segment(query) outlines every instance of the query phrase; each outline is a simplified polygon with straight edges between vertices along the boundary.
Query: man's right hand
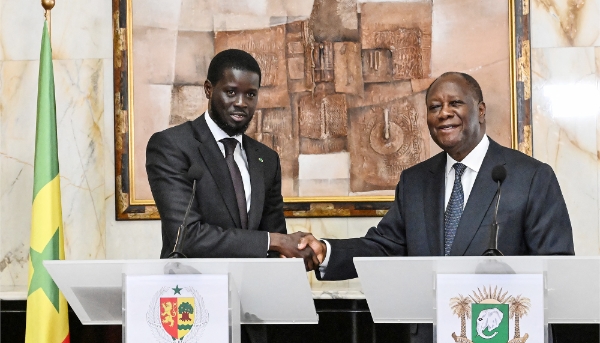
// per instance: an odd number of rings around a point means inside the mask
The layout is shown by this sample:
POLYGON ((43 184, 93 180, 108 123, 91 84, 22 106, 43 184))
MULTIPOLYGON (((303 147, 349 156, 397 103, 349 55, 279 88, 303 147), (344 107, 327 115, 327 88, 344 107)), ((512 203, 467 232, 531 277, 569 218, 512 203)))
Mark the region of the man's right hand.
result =
POLYGON ((298 247, 299 250, 304 250, 308 245, 316 255, 318 259, 320 265, 324 261, 327 254, 327 245, 323 242, 317 239, 311 234, 306 234, 301 237, 298 247))
POLYGON ((307 271, 315 270, 322 261, 312 249, 299 249, 300 242, 303 237, 309 236, 314 238, 311 234, 302 232, 295 232, 297 233, 290 234, 270 233, 270 243, 269 250, 276 251, 280 253, 282 257, 295 258, 303 258, 305 265, 307 271))

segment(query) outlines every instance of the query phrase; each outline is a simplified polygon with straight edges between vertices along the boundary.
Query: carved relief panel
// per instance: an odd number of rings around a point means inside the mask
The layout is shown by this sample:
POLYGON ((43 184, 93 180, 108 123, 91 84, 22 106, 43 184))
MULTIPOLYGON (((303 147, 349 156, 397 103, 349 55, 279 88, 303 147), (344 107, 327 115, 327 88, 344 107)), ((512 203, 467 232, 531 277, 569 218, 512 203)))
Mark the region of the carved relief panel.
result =
POLYGON ((358 108, 351 111, 350 122, 349 147, 351 160, 350 179, 350 188, 352 192, 364 192, 378 190, 393 189, 397 183, 401 172, 428 157, 429 152, 425 127, 425 119, 423 111, 419 111, 417 105, 424 100, 422 96, 412 96, 377 106, 358 108))
MULTIPOLYGON (((183 1, 181 21, 168 30, 146 24, 126 28, 136 46, 136 115, 132 122, 138 127, 131 159, 120 155, 118 170, 125 169, 128 161, 138 166, 130 181, 139 184, 132 194, 131 211, 142 211, 143 204, 153 205, 143 166, 145 143, 153 132, 194 119, 206 109, 207 103, 202 87, 208 65, 214 54, 228 48, 244 49, 256 58, 263 72, 258 107, 247 134, 277 151, 281 159, 282 173, 282 193, 286 200, 286 215, 301 216, 308 212, 326 215, 313 209, 323 205, 355 210, 364 215, 380 215, 372 196, 389 201, 394 189, 401 171, 429 157, 430 140, 426 124, 424 92, 435 78, 447 70, 471 70, 475 78, 495 97, 485 98, 490 111, 488 131, 497 140, 508 119, 501 116, 511 111, 506 106, 508 93, 502 87, 503 77, 509 74, 505 56, 508 42, 490 44, 489 32, 496 32, 494 42, 499 42, 509 30, 501 25, 507 16, 496 2, 483 4, 476 0, 463 0, 466 6, 455 6, 451 0, 433 1, 393 1, 361 2, 354 0, 313 0, 300 17, 288 11, 301 2, 268 1, 267 15, 255 14, 252 1, 244 2, 244 13, 236 12, 239 1, 220 3, 209 1, 183 1), (312 197, 335 197, 333 204, 321 204, 312 197), (465 33, 463 27, 466 20, 480 31, 465 33), (491 17, 481 18, 482 7, 494 13, 491 17), (210 20, 201 21, 193 15, 194 9, 210 20), (436 56, 432 60, 432 34, 437 40, 434 45, 436 56), (472 53, 482 47, 486 47, 486 55, 472 53), (369 210, 359 210, 361 200, 369 210)), ((122 67, 128 65, 126 53, 114 74, 129 75, 122 67)), ((121 101, 125 106, 114 113, 126 113, 134 104, 121 101)))
POLYGON ((392 81, 392 54, 390 50, 386 49, 371 49, 371 50, 362 50, 362 66, 364 82, 366 83, 379 82, 388 82, 392 81))
POLYGON ((390 51, 392 63, 392 77, 395 80, 428 78, 430 73, 431 53, 432 17, 432 2, 406 2, 404 3, 365 3, 361 5, 361 41, 364 49, 375 49, 380 51, 380 55, 369 58, 375 61, 383 57, 381 49, 390 51))
POLYGON ((298 153, 297 140, 293 132, 293 119, 289 108, 275 108, 271 109, 259 109, 255 111, 254 117, 246 132, 247 135, 266 145, 274 150, 279 154, 282 171, 282 190, 283 194, 293 194, 295 185, 294 180, 297 176, 298 164, 298 153))
POLYGON ((298 105, 299 121, 300 149, 300 154, 323 154, 337 152, 345 150, 346 146, 347 126, 347 112, 346 97, 342 94, 323 95, 319 94, 314 95, 310 94, 301 98, 298 105))
POLYGON ((335 77, 334 81, 335 85, 335 92, 340 93, 352 94, 362 96, 364 92, 364 87, 362 71, 361 52, 361 46, 359 43, 347 42, 336 42, 334 45, 334 73, 335 77))
POLYGON ((313 43, 312 52, 312 61, 314 77, 314 82, 329 82, 333 81, 334 74, 333 61, 333 42, 319 42, 317 43, 313 43))
POLYGON ((422 32, 418 29, 409 29, 401 28, 394 31, 385 31, 374 32, 375 45, 391 50, 392 56, 392 76, 394 80, 399 80, 415 78, 423 78, 423 60, 421 42, 422 44, 422 32))

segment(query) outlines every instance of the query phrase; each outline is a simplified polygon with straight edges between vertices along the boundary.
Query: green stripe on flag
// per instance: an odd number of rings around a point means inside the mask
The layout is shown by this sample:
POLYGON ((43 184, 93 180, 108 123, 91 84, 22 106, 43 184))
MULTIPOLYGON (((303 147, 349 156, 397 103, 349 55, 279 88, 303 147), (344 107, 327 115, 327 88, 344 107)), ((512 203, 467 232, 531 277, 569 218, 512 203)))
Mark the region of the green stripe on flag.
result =
POLYGON ((56 110, 52 55, 50 41, 46 22, 45 21, 42 39, 42 44, 40 58, 37 111, 35 153, 34 184, 33 199, 37 195, 41 188, 55 178, 59 171, 57 144, 57 135, 56 110))

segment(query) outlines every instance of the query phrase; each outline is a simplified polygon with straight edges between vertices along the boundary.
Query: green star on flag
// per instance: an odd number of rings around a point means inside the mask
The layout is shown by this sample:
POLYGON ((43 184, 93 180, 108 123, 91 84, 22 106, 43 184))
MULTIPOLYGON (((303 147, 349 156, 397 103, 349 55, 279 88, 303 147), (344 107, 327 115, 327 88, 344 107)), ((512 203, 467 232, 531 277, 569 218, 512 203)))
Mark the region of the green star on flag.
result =
POLYGON ((42 252, 38 252, 31 248, 30 249, 30 256, 33 269, 33 274, 29 285, 28 296, 40 288, 44 292, 58 313, 59 310, 59 291, 57 286, 48 273, 45 267, 42 263, 45 260, 52 260, 54 256, 54 252, 59 250, 59 242, 58 227, 55 233, 42 252))

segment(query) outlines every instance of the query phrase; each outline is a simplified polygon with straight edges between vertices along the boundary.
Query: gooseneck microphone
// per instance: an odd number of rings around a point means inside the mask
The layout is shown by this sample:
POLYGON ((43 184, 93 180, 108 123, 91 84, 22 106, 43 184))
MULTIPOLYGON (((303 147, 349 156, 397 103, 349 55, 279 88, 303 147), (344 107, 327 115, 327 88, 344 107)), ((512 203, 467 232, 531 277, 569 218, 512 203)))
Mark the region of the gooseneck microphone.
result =
POLYGON ((492 173, 492 177, 493 181, 497 183, 498 187, 496 193, 497 200, 492 224, 490 234, 490 240, 488 245, 488 249, 484 252, 482 256, 504 256, 498 249, 498 234, 499 226, 497 220, 498 209, 501 196, 501 184, 505 179, 507 175, 507 171, 503 165, 498 165, 493 168, 492 173))
POLYGON ((187 232, 187 220, 195 195, 196 187, 196 183, 202 176, 204 171, 201 166, 197 164, 193 164, 189 169, 186 174, 186 178, 191 181, 193 181, 192 193, 184 216, 182 224, 178 228, 177 236, 173 251, 169 254, 168 258, 188 258, 182 253, 182 248, 187 232))

